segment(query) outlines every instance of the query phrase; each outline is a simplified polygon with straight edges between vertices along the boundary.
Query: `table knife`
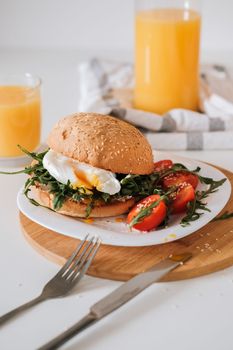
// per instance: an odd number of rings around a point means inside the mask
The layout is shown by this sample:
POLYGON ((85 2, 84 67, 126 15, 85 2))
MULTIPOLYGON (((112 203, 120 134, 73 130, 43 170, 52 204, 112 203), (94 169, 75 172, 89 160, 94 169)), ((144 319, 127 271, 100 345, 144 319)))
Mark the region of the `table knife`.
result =
POLYGON ((103 298, 92 306, 88 314, 70 328, 41 347, 37 350, 51 350, 56 349, 77 334, 89 326, 95 323, 130 300, 152 284, 157 281, 158 281, 168 273, 176 268, 192 257, 191 252, 178 255, 172 255, 154 266, 148 270, 134 277, 103 298))

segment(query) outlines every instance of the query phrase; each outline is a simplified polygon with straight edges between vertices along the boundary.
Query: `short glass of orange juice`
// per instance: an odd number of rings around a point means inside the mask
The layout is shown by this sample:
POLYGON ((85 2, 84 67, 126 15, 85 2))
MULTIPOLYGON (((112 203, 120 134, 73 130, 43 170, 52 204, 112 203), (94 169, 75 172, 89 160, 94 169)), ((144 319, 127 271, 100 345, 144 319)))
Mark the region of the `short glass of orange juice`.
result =
POLYGON ((185 108, 193 110, 198 110, 199 88, 199 57, 200 35, 201 19, 200 10, 201 0, 135 0, 136 4, 135 25, 135 77, 134 104, 136 108, 162 114, 174 108, 185 108))
POLYGON ((13 76, 0 77, 0 159, 3 161, 10 158, 12 160, 23 156, 23 153, 18 146, 18 144, 29 151, 34 151, 39 146, 40 140, 41 118, 41 114, 40 91, 41 81, 39 78, 27 73, 23 75, 11 75, 13 76))

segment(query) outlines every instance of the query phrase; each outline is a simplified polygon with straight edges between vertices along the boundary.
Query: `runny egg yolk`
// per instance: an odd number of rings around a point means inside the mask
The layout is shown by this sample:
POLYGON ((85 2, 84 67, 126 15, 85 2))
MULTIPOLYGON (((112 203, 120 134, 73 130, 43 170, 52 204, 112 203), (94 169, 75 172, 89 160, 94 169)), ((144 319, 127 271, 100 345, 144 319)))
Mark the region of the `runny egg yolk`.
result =
POLYGON ((93 187, 97 187, 99 183, 99 180, 97 176, 93 174, 90 180, 83 171, 78 170, 74 168, 73 169, 74 173, 77 179, 78 180, 74 183, 72 185, 73 188, 85 187, 87 189, 93 189, 93 187))
POLYGON ((94 188, 101 192, 107 193, 113 195, 120 192, 121 187, 120 183, 115 174, 110 171, 92 166, 88 164, 80 162, 57 153, 50 149, 45 155, 43 159, 43 165, 45 169, 47 169, 51 176, 52 176, 58 181, 64 184, 70 183, 70 187, 83 189, 85 193, 91 193, 94 188))

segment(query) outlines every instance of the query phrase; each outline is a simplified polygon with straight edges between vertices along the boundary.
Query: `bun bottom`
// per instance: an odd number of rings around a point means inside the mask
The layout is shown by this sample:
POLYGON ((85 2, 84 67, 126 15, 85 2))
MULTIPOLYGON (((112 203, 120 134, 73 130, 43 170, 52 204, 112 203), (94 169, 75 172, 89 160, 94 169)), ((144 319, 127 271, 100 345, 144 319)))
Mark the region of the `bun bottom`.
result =
MULTIPOLYGON (((124 201, 117 201, 107 204, 99 204, 94 206, 91 212, 90 217, 94 217, 98 218, 104 217, 108 217, 120 215, 128 212, 131 207, 135 204, 135 198, 131 198, 124 201)), ((59 213, 68 216, 84 218, 86 217, 86 212, 87 204, 74 201, 75 200, 67 199, 59 210, 55 211, 59 213)), ((54 210, 53 207, 53 195, 44 189, 32 185, 31 190, 33 194, 33 198, 41 205, 48 207, 54 210)))

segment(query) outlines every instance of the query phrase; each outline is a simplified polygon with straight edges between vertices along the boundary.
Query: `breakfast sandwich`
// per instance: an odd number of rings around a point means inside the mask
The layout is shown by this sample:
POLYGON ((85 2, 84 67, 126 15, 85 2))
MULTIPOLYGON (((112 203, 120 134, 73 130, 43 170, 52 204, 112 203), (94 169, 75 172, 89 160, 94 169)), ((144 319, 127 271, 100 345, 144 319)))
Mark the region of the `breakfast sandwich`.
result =
POLYGON ((65 215, 82 218, 91 217, 97 218, 115 216, 127 213, 126 221, 129 227, 142 231, 149 231, 158 227, 167 226, 172 215, 183 214, 179 224, 186 227, 191 222, 199 219, 203 213, 210 210, 207 205, 206 198, 224 184, 226 178, 216 180, 201 175, 199 166, 195 169, 190 170, 183 163, 175 163, 170 159, 164 159, 154 162, 151 148, 148 142, 138 129, 123 121, 110 116, 93 113, 78 113, 60 120, 54 127, 48 137, 48 149, 41 153, 30 152, 19 146, 21 150, 33 158, 32 163, 24 169, 14 172, 0 172, 0 174, 13 174, 24 173, 29 175, 24 187, 23 192, 32 204, 46 208, 65 215))
POLYGON ((54 127, 50 133, 47 141, 49 148, 46 152, 35 156, 26 189, 33 192, 33 202, 50 208, 62 214, 78 217, 105 217, 119 215, 127 212, 135 203, 136 198, 140 198, 142 191, 150 191, 149 187, 152 182, 149 175, 153 173, 154 165, 151 147, 141 132, 131 125, 121 120, 109 116, 92 113, 79 113, 67 117, 59 121, 54 127))

